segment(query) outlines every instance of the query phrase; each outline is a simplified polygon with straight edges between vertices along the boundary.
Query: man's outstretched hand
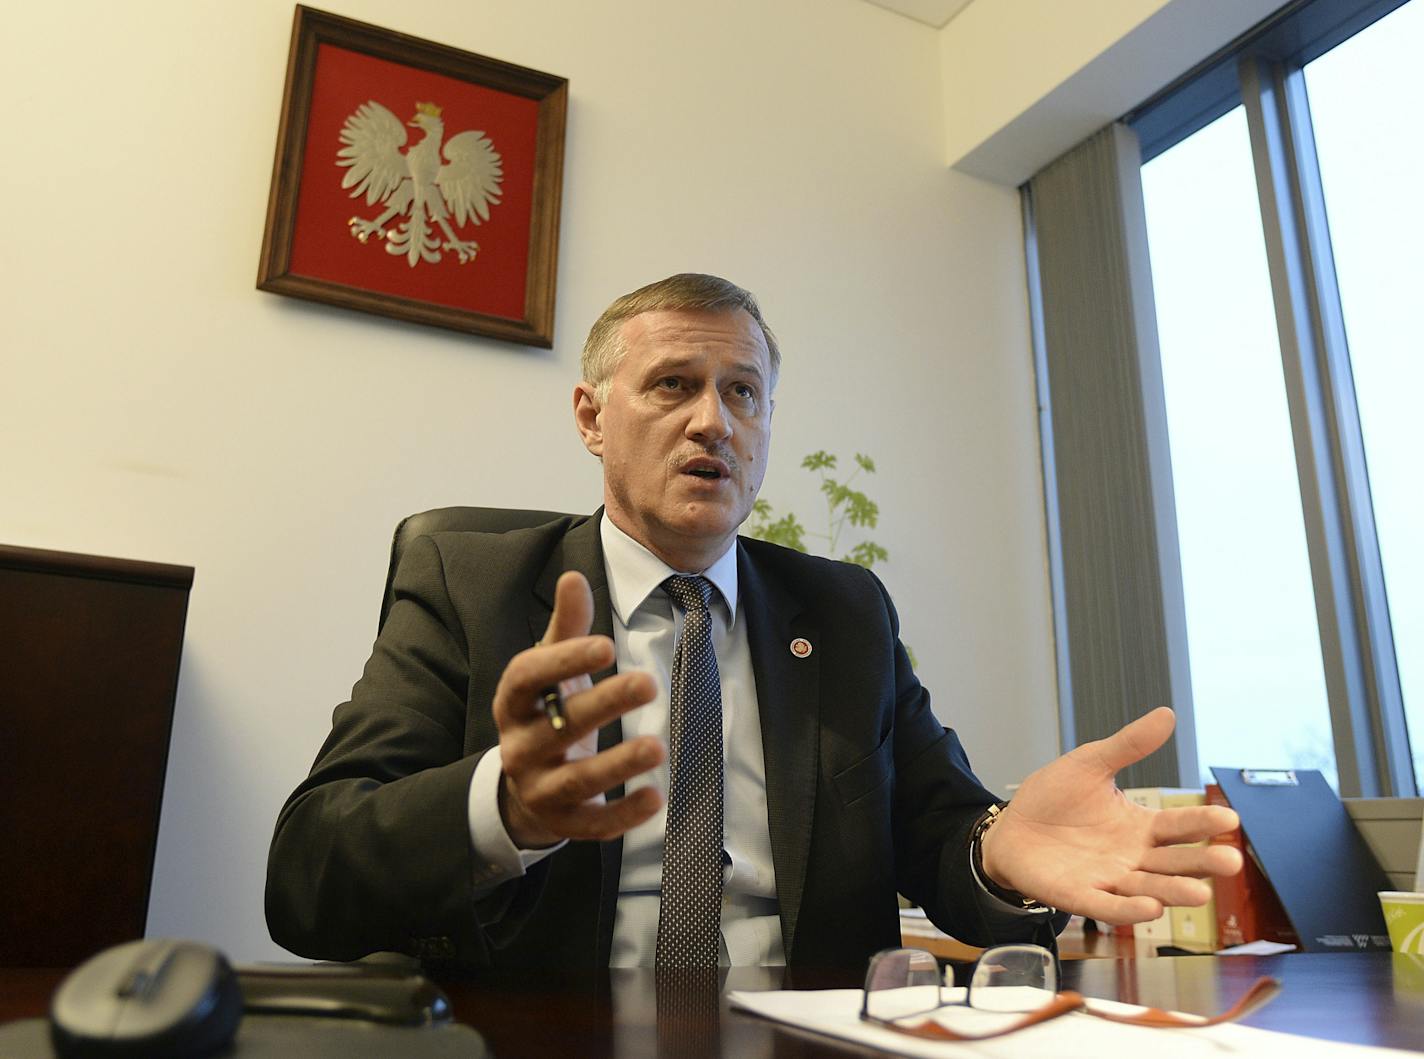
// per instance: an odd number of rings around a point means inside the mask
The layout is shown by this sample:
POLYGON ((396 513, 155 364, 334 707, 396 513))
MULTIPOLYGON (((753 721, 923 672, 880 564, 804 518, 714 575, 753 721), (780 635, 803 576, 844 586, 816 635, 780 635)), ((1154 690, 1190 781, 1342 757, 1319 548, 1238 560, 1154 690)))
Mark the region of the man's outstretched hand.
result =
POLYGON ((1212 897, 1207 877, 1234 875, 1242 866, 1240 852, 1227 846, 1176 846, 1207 839, 1238 826, 1237 814, 1223 806, 1203 806, 1156 811, 1132 803, 1115 787, 1115 773, 1160 748, 1171 735, 1176 720, 1170 708, 1161 707, 1130 723, 1108 738, 1084 744, 1030 775, 983 839, 983 867, 992 881, 1058 909, 1115 924, 1149 921, 1160 915, 1164 906, 1200 906, 1212 897))

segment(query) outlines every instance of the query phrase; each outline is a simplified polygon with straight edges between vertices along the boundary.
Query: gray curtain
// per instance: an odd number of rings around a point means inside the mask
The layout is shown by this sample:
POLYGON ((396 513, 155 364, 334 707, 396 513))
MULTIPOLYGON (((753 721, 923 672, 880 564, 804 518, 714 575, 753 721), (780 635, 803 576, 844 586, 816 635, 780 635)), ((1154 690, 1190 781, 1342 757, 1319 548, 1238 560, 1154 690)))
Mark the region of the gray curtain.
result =
POLYGON ((1055 572, 1061 657, 1070 670, 1060 678, 1065 741, 1075 744, 1102 737, 1156 705, 1171 705, 1178 711, 1178 734, 1168 749, 1120 774, 1120 786, 1197 786, 1185 625, 1165 414, 1140 177, 1140 153, 1134 132, 1114 123, 1038 172, 1027 185, 1031 282, 1038 294, 1040 392, 1045 396, 1045 482, 1051 529, 1056 521, 1055 572))

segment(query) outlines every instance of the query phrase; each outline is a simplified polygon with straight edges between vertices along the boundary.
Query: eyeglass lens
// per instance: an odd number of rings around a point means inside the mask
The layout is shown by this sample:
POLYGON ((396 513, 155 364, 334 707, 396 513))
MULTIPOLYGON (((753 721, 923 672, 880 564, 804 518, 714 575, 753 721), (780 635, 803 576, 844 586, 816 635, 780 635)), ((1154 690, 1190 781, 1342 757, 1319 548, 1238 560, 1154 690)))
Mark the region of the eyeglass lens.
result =
POLYGON ((877 1019, 893 1019, 929 1012, 941 1005, 942 973, 934 956, 922 950, 894 949, 877 954, 872 960, 868 970, 865 988, 865 1013, 877 1019))
POLYGON ((1026 1012, 1036 1010, 1052 1003, 1057 991, 1057 976, 1052 954, 1039 946, 1016 945, 992 948, 984 953, 976 965, 968 987, 966 1004, 979 1010, 1005 1012, 1026 1012))

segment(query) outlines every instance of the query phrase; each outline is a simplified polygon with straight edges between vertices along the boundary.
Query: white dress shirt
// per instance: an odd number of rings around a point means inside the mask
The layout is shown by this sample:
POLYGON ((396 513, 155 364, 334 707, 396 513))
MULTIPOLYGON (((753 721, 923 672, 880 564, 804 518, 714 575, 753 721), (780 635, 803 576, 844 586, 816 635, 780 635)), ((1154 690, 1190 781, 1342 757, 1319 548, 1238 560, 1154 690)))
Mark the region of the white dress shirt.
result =
MULTIPOLYGON (((722 691, 724 774, 722 961, 731 965, 783 964, 784 958, 766 807, 765 772, 757 697, 743 609, 738 607, 736 542, 705 571, 676 572, 604 517, 600 529, 612 610, 618 671, 645 670, 657 680, 657 698, 621 718, 623 739, 653 734, 669 745, 668 690, 674 647, 683 619, 660 585, 676 573, 701 573, 717 588, 712 604, 713 639, 722 691)), ((614 966, 652 965, 658 924, 665 811, 661 811, 624 835, 617 911, 610 962, 614 966)), ((498 813, 499 753, 497 746, 483 756, 471 782, 469 805, 470 830, 477 862, 477 884, 482 892, 519 875, 556 848, 520 852, 510 840, 498 813)), ((667 763, 627 783, 627 792, 654 785, 666 801, 669 772, 667 763)))

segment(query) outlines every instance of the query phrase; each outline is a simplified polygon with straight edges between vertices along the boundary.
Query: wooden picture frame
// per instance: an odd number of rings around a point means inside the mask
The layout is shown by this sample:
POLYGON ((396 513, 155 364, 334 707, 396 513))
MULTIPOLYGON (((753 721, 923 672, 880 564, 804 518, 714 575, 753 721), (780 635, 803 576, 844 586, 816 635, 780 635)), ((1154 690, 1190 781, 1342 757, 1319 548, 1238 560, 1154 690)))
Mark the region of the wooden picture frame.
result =
POLYGON ((543 348, 552 347, 567 80, 299 5, 295 15, 257 285, 262 290, 543 348))

